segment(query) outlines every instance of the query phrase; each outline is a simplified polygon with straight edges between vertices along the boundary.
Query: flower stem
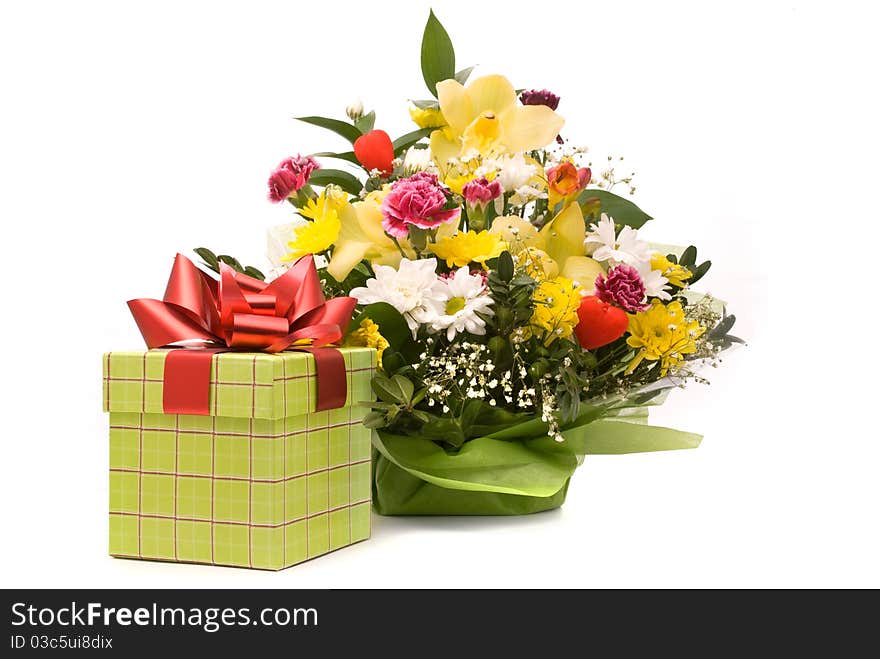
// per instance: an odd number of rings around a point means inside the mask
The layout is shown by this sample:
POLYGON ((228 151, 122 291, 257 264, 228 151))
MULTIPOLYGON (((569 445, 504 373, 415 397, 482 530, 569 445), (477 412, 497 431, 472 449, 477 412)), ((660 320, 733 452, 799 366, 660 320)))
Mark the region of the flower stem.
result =
POLYGON ((390 236, 391 239, 403 257, 406 258, 407 256, 401 246, 396 237, 392 236, 390 236))

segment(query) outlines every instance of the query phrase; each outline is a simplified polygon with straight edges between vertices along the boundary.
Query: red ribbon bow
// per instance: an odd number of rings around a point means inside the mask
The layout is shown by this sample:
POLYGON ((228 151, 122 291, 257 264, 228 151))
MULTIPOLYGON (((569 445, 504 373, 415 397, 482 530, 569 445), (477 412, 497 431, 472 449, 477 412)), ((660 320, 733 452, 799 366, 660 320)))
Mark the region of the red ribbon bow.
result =
POLYGON ((308 351, 315 357, 317 381, 317 411, 343 406, 347 396, 345 365, 341 352, 329 346, 342 340, 357 301, 352 297, 324 298, 312 256, 302 257, 287 271, 269 284, 240 273, 221 263, 219 281, 202 272, 185 256, 177 254, 163 299, 131 299, 128 304, 148 347, 153 348, 185 344, 202 350, 181 349, 169 351, 165 363, 163 394, 164 411, 170 414, 209 414, 210 369, 213 353, 227 351, 262 351, 274 353, 289 349, 308 351))

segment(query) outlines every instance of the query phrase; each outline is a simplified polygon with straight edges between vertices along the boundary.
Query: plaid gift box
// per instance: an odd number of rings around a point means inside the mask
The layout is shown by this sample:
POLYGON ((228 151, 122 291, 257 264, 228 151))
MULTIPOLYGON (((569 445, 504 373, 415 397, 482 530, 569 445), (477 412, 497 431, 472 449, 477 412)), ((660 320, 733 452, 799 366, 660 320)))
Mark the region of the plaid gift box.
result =
POLYGON ((370 380, 376 364, 376 351, 363 348, 343 348, 348 380, 348 399, 342 408, 315 413, 316 389, 314 358, 306 353, 218 353, 211 359, 210 416, 164 414, 163 409, 163 377, 166 349, 104 354, 104 410, 110 412, 110 555, 121 557, 211 564, 278 570, 370 537, 370 431, 360 424, 366 410, 354 405, 359 401, 371 399, 370 380))

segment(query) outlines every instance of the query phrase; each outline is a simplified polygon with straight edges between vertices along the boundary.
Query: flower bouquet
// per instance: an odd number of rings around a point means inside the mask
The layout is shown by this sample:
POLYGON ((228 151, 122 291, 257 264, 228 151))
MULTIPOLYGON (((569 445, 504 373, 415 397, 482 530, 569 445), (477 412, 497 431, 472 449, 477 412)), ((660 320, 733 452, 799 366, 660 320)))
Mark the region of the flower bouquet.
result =
MULTIPOLYGON (((380 354, 380 370, 371 383, 376 396, 363 423, 374 430, 373 503, 381 514, 526 514, 562 505, 571 477, 586 455, 692 448, 699 444, 699 435, 647 425, 647 407, 662 403, 668 390, 698 376, 698 366, 717 361, 719 353, 740 340, 729 334, 735 320, 718 300, 692 292, 711 264, 697 261, 697 248, 661 249, 640 239, 638 231, 651 218, 613 188, 632 188, 632 177, 617 178, 612 160, 596 181, 581 149, 562 138, 564 120, 556 111, 561 98, 546 90, 518 90, 501 74, 468 80, 472 69, 456 70, 454 51, 447 32, 431 12, 422 39, 421 66, 431 99, 411 102, 409 111, 417 129, 394 140, 376 126, 376 115, 357 104, 347 108, 348 121, 315 116, 300 119, 334 132, 351 143, 352 150, 289 157, 269 177, 269 199, 293 204, 299 221, 270 230, 270 254, 276 274, 301 257, 315 257, 326 297, 353 296, 359 309, 345 340, 347 345, 374 347, 380 354), (340 168, 323 167, 318 160, 339 160, 340 168)), ((231 257, 197 249, 207 265, 216 269, 220 261, 260 279, 263 274, 231 257)))

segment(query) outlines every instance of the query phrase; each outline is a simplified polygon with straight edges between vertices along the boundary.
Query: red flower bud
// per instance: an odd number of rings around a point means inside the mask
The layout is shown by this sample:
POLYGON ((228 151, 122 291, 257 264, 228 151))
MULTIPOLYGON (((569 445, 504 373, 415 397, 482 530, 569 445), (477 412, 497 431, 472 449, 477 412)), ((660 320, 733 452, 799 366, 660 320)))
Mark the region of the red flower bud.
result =
POLYGON ((367 171, 378 170, 384 178, 389 176, 393 168, 394 150, 391 139, 385 131, 379 130, 373 130, 358 138, 354 143, 354 153, 360 163, 367 171))
POLYGON ((578 311, 579 322, 574 330, 580 344, 584 349, 591 350, 611 343, 624 335, 628 326, 628 318, 626 313, 621 309, 602 301, 596 296, 584 296, 578 311))

